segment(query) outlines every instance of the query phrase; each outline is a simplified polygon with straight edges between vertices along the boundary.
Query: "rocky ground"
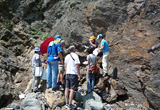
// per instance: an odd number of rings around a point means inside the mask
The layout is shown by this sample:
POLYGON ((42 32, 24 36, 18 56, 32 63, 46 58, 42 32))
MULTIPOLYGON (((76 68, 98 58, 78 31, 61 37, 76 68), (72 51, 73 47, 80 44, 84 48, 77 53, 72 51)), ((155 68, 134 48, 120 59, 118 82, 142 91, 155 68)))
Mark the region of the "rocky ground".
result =
MULTIPOLYGON (((59 33, 67 43, 66 48, 73 43, 76 47, 81 61, 82 63, 86 58, 86 54, 83 53, 84 45, 88 45, 88 38, 93 35, 96 36, 100 33, 104 35, 109 45, 110 50, 109 65, 109 73, 112 78, 98 76, 93 93, 85 95, 86 85, 86 68, 81 64, 81 76, 80 87, 75 94, 75 104, 82 108, 98 110, 99 109, 111 109, 115 110, 124 109, 138 109, 142 110, 153 109, 158 110, 160 107, 160 84, 159 86, 160 78, 159 66, 160 64, 159 56, 160 44, 160 4, 159 0, 87 0, 89 1, 81 0, 36 0, 2 0, 0 3, 0 76, 0 108, 3 109, 7 107, 20 107, 27 110, 25 107, 33 107, 45 110, 44 108, 52 109, 64 109, 64 95, 62 91, 52 92, 45 91, 45 87, 41 87, 43 91, 42 93, 32 93, 30 88, 32 80, 32 75, 30 61, 35 47, 40 45, 47 37, 52 37, 59 33), (23 93, 27 94, 26 95, 25 99, 19 99, 19 95, 23 93), (31 106, 24 105, 27 104, 31 106)), ((101 66, 102 53, 98 57, 99 66, 101 66)), ((45 55, 43 55, 41 59, 45 60, 45 55)), ((44 85, 45 81, 41 83, 44 85)))

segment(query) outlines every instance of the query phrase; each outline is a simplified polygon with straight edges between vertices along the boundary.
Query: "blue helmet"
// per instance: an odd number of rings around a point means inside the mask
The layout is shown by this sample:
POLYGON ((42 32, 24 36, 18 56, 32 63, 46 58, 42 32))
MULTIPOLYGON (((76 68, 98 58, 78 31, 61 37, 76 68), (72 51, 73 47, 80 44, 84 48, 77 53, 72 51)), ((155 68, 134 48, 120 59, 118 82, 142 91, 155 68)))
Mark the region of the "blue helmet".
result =
POLYGON ((57 38, 62 39, 60 35, 56 35, 54 38, 56 41, 57 38))

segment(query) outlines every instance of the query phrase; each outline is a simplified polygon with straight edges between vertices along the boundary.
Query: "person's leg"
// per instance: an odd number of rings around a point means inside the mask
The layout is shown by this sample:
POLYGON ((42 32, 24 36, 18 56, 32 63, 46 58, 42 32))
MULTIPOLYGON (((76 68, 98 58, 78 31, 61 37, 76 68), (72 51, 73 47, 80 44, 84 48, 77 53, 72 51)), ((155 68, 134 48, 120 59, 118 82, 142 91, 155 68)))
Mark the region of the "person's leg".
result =
POLYGON ((62 85, 64 84, 63 73, 60 73, 60 81, 62 85))
POLYGON ((52 77, 51 64, 49 61, 47 64, 47 88, 53 87, 52 86, 52 77))
POLYGON ((65 98, 66 104, 69 104, 68 96, 69 94, 69 89, 70 83, 68 77, 68 75, 66 75, 66 81, 65 79, 66 83, 66 84, 65 88, 66 86, 65 91, 65 98))
POLYGON ((51 69, 52 67, 52 89, 55 89, 57 86, 57 81, 58 67, 58 61, 53 61, 52 64, 51 69))
POLYGON ((65 98, 66 104, 69 104, 68 96, 69 94, 69 88, 65 88, 65 98))
POLYGON ((58 73, 57 78, 57 85, 60 81, 60 73, 58 73))
POLYGON ((71 106, 73 98, 74 94, 74 89, 71 89, 69 99, 69 103, 71 106))
POLYGON ((109 74, 108 73, 108 60, 109 52, 107 52, 103 54, 102 62, 103 70, 103 75, 109 74))
POLYGON ((33 67, 32 69, 33 77, 32 90, 34 89, 35 76, 35 68, 33 67))
POLYGON ((90 92, 91 90, 91 86, 90 79, 90 75, 88 71, 88 68, 87 71, 87 91, 90 92))
POLYGON ((40 82, 40 77, 35 77, 34 87, 33 91, 35 92, 38 91, 38 86, 40 82))
POLYGON ((92 74, 92 84, 91 89, 92 91, 95 83, 95 74, 92 74))

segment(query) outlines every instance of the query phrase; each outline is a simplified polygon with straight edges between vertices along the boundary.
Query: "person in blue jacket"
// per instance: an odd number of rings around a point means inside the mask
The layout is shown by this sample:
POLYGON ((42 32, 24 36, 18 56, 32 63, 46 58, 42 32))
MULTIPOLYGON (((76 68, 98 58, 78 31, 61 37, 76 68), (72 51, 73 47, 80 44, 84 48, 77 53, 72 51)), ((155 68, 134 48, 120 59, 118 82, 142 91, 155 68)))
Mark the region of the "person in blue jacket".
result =
POLYGON ((58 59, 60 58, 61 63, 63 64, 62 51, 61 42, 60 44, 61 38, 57 38, 55 41, 51 41, 49 44, 47 52, 47 65, 48 69, 47 76, 47 86, 48 90, 49 88, 53 88, 51 89, 55 91, 58 89, 57 81, 58 69, 58 59))

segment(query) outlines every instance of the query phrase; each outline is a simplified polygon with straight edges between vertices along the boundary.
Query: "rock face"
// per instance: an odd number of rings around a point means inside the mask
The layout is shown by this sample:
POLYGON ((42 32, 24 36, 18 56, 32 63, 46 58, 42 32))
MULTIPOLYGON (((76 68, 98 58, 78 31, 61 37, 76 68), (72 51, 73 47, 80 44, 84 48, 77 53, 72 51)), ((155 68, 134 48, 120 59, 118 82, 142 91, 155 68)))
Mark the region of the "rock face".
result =
MULTIPOLYGON (((43 40, 48 37, 52 37, 57 34, 60 34, 66 42, 66 47, 74 43, 77 48, 82 62, 86 56, 82 53, 84 49, 84 45, 89 45, 88 38, 93 35, 96 36, 100 33, 104 35, 109 45, 110 50, 109 65, 109 74, 114 77, 109 85, 105 78, 101 78, 97 84, 97 88, 94 90, 104 99, 108 99, 109 102, 108 94, 115 93, 117 94, 112 94, 112 101, 118 99, 118 96, 124 95, 128 90, 128 96, 133 97, 137 102, 144 103, 147 99, 149 103, 154 109, 158 109, 160 101, 159 98, 159 62, 160 40, 160 17, 159 0, 150 1, 146 0, 92 0, 88 1, 82 0, 79 1, 75 0, 59 0, 61 1, 53 0, 22 0, 14 1, 4 0, 0 2, 0 16, 0 78, 0 107, 6 106, 10 102, 9 99, 17 97, 17 95, 25 90, 29 81, 32 77, 30 62, 30 60, 33 54, 33 48, 40 45, 43 40), (107 88, 111 85, 110 89, 107 88), (120 85, 117 88, 116 85, 120 85)), ((81 68, 83 72, 83 84, 85 81, 85 69, 81 68)), ((97 58, 101 63, 101 55, 97 58)))
POLYGON ((156 57, 152 60, 151 64, 152 72, 150 76, 150 83, 149 81, 147 85, 146 86, 146 90, 145 88, 144 94, 146 95, 147 99, 151 105, 153 105, 155 109, 159 110, 157 109, 160 108, 160 105, 158 104, 160 100, 160 88, 159 84, 160 80, 159 69, 160 71, 159 67, 160 63, 159 61, 160 57, 160 52, 159 52, 154 56, 156 57))

